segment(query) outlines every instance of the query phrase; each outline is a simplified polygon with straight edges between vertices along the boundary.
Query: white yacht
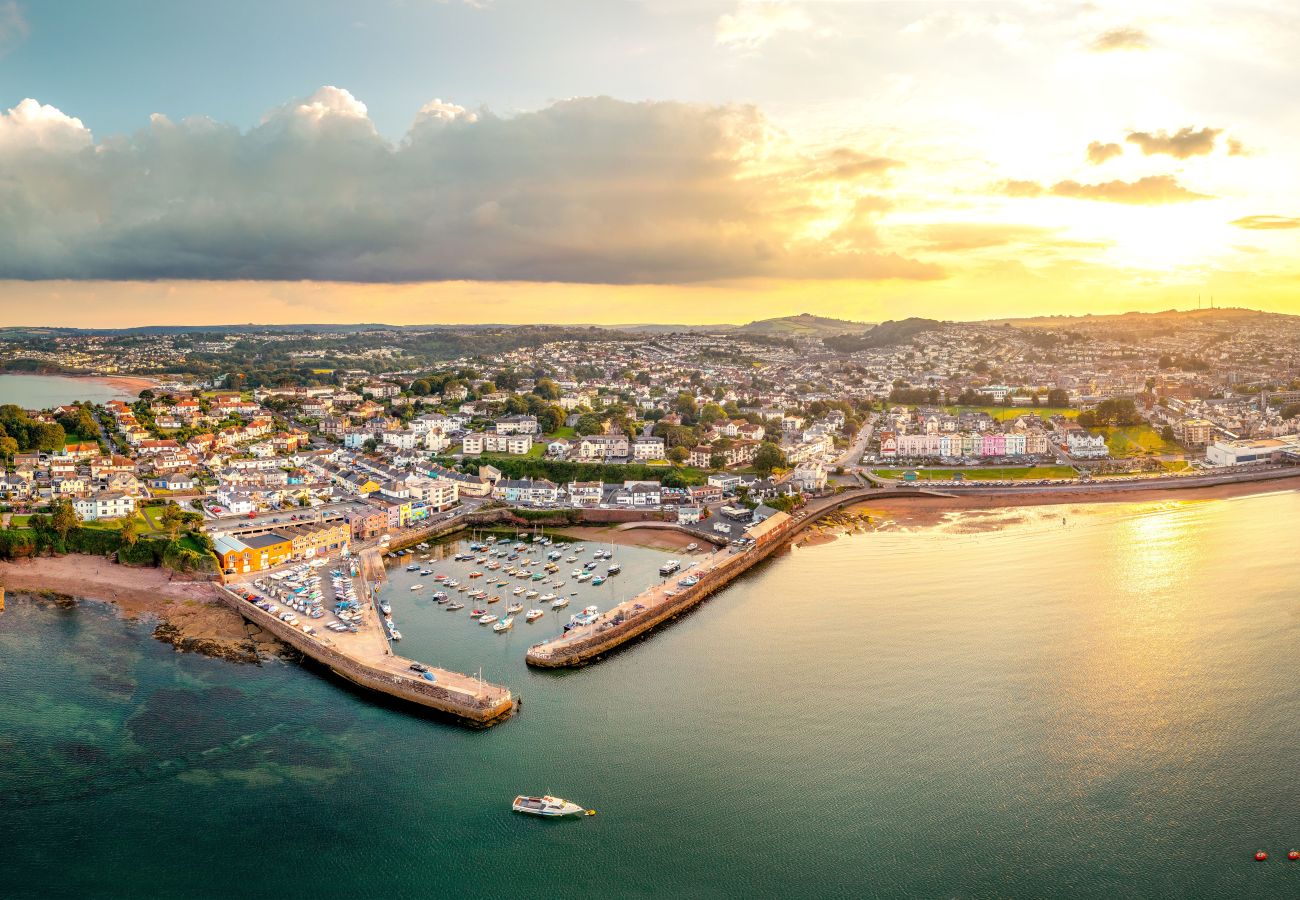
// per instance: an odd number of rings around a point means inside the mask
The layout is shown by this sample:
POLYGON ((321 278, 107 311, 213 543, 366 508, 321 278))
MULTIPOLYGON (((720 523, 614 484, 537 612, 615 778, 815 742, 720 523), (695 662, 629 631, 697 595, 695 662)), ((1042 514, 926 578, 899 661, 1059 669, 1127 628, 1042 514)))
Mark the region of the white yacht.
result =
POLYGON ((512 809, 517 812, 546 817, 561 817, 575 815, 595 815, 595 810, 587 810, 569 801, 560 798, 549 796, 533 797, 521 795, 514 798, 512 809))

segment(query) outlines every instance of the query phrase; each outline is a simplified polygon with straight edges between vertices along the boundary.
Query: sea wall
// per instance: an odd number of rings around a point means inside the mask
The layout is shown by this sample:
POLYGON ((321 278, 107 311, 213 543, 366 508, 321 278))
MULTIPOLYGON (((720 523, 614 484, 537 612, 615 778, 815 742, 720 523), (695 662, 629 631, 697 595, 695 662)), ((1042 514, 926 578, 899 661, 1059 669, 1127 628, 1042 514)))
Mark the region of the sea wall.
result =
POLYGON ((733 554, 702 575, 697 585, 679 590, 669 602, 638 612, 591 635, 576 641, 549 646, 545 643, 531 647, 526 657, 529 664, 544 668, 574 667, 586 664, 689 610, 780 549, 808 520, 790 520, 782 530, 767 535, 750 549, 733 554))
POLYGON ((394 675, 362 662, 324 645, 318 640, 291 626, 223 587, 219 592, 223 599, 247 619, 305 655, 325 665, 337 674, 358 685, 447 714, 465 722, 484 726, 494 724, 508 717, 514 709, 514 700, 509 690, 493 686, 494 692, 481 696, 434 683, 394 675))

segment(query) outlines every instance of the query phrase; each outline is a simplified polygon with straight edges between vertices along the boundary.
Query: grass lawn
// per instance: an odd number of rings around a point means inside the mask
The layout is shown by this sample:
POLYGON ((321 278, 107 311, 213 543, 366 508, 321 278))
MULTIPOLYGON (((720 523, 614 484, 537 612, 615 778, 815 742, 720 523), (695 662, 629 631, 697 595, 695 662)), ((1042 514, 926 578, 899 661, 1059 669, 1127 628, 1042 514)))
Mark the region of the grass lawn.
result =
POLYGON ((154 531, 163 531, 164 527, 161 520, 164 506, 153 506, 151 507, 141 507, 139 511, 141 512, 146 520, 146 524, 154 531))
POLYGON ((1117 458, 1128 458, 1138 456, 1171 453, 1180 454, 1184 452, 1182 447, 1174 443, 1165 441, 1157 431, 1148 425, 1123 427, 1100 427, 1095 430, 1104 435, 1112 457, 1117 458))
POLYGON ((572 439, 576 437, 576 430, 567 426, 562 426, 554 432, 544 436, 544 440, 548 441, 560 439, 572 439))
POLYGON ((933 469, 927 468, 905 469, 875 469, 872 474, 884 478, 900 478, 905 471, 916 471, 918 483, 928 480, 949 480, 956 473, 962 473, 966 480, 1018 480, 1071 479, 1077 477, 1076 470, 1067 466, 1033 466, 1031 467, 1013 467, 966 469, 933 469))
POLYGON ((1053 415, 1061 415, 1070 419, 1078 418, 1079 410, 1071 408, 1043 407, 963 406, 947 406, 943 409, 950 414, 956 414, 962 412, 983 412, 988 414, 996 420, 1003 421, 1017 418, 1022 415, 1029 413, 1037 414, 1045 419, 1053 415))
POLYGON ((27 514, 15 514, 11 516, 10 522, 13 527, 26 527, 28 524, 31 516, 27 514))

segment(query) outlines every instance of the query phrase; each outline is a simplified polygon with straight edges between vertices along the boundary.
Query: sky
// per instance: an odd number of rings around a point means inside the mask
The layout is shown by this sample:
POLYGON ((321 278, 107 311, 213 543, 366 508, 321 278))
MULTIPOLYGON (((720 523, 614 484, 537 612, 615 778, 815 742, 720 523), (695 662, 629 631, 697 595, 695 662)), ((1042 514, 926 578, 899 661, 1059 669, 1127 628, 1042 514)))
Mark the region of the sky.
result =
POLYGON ((900 0, 232 0, 217 4, 170 0, 0 0, 0 324, 89 326, 258 322, 523 323, 739 322, 804 312, 870 322, 919 315, 953 320, 1233 305, 1300 313, 1300 115, 1293 101, 1300 48, 1300 5, 1286 2, 1012 2, 900 0))

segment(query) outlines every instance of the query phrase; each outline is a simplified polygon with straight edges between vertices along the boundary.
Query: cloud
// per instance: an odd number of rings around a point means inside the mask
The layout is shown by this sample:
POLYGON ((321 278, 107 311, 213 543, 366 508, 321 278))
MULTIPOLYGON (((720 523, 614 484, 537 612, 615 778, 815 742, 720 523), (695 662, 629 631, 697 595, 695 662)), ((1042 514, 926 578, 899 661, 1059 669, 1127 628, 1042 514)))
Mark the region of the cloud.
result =
POLYGON ((4 56, 26 40, 30 33, 30 29, 20 5, 16 0, 8 0, 0 3, 0 57, 4 56))
POLYGON ((1150 36, 1141 28, 1129 26, 1116 28, 1105 31, 1100 34, 1090 43, 1089 48, 1094 52, 1134 51, 1150 50, 1151 42, 1150 36))
POLYGON ((1222 129, 1207 128, 1197 129, 1186 127, 1171 135, 1166 132, 1134 132, 1129 134, 1126 140, 1139 146, 1145 155, 1165 154, 1180 159, 1186 159, 1194 156, 1210 154, 1214 149, 1216 140, 1222 129))
POLYGON ((1042 185, 1033 181, 1012 179, 1004 182, 999 186, 1000 192, 1010 197, 1022 198, 1035 197, 1042 195, 1045 191, 1042 185))
POLYGON ((1233 220, 1230 224, 1242 228, 1252 230, 1280 230, 1300 228, 1300 218, 1271 215, 1251 215, 1233 220))
POLYGON ((870 175, 885 175, 892 169, 905 165, 901 160, 867 154, 850 147, 839 147, 809 161, 809 170, 805 176, 808 180, 827 181, 851 181, 870 175))
POLYGON ((1117 157, 1123 154, 1123 149, 1121 145, 1116 143, 1103 143, 1099 141, 1093 141, 1088 145, 1087 156, 1089 163, 1095 165, 1100 165, 1112 158, 1117 157))
POLYGON ((1041 239, 1053 233, 1055 229, 1042 226, 1002 223, 948 222, 923 226, 919 231, 919 236, 928 250, 943 252, 956 252, 1002 246, 1041 239))
POLYGON ((1235 138, 1228 138, 1226 141, 1229 156, 1244 156, 1249 154, 1242 142, 1235 138))
POLYGON ((1048 188, 1034 181, 1008 180, 998 185, 998 191, 1007 196, 1019 198, 1038 197, 1044 195, 1138 205, 1160 205, 1206 199, 1211 199, 1209 195, 1194 192, 1180 185, 1174 177, 1169 175, 1143 177, 1134 181, 1115 180, 1093 184, 1086 184, 1071 180, 1060 181, 1048 188))
POLYGON ((509 117, 435 100, 422 107, 405 137, 394 144, 377 133, 364 103, 342 88, 325 86, 308 97, 275 107, 247 132, 203 117, 176 121, 156 114, 145 129, 96 141, 81 121, 29 99, 0 116, 0 279, 306 279, 365 282, 462 280, 605 283, 681 283, 746 278, 929 279, 943 276, 937 267, 882 251, 872 229, 878 213, 851 179, 887 171, 896 162, 844 147, 812 159, 794 151, 755 107, 579 98, 509 117))
POLYGON ((734 11, 720 16, 715 25, 715 41, 717 45, 740 50, 755 50, 782 32, 798 32, 808 30, 813 24, 804 10, 796 4, 779 0, 742 0, 734 11))

